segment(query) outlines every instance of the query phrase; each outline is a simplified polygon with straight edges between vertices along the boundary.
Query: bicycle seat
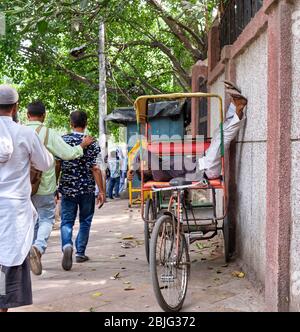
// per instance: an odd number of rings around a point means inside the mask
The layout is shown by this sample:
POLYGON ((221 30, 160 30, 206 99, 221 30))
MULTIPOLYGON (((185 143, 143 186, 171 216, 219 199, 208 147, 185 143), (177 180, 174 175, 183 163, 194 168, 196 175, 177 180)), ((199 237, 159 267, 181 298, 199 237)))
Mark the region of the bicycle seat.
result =
POLYGON ((170 186, 174 187, 185 186, 192 185, 193 182, 191 181, 189 181, 184 178, 174 178, 169 182, 170 186))

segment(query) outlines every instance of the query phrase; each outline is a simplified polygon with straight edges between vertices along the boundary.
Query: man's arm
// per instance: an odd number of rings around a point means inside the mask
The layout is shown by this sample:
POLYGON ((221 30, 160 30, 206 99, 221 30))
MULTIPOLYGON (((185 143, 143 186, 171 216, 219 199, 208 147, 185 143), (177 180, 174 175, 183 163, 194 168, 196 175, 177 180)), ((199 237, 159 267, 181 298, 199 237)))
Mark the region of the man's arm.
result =
POLYGON ((43 171, 43 172, 48 170, 53 164, 54 163, 54 159, 52 155, 48 152, 44 145, 41 141, 35 131, 32 134, 32 144, 30 154, 30 159, 34 167, 38 170, 43 171))
POLYGON ((47 149, 54 155, 63 160, 72 160, 83 156, 83 149, 87 147, 92 143, 95 142, 93 138, 89 136, 85 136, 83 139, 81 144, 77 146, 72 146, 65 142, 61 136, 53 130, 51 129, 50 137, 49 142, 47 146, 47 149))
POLYGON ((105 195, 103 182, 103 178, 102 173, 100 169, 97 165, 94 165, 91 170, 96 183, 99 189, 99 193, 97 199, 97 204, 101 204, 100 205, 105 201, 105 195))
MULTIPOLYGON (((60 160, 56 160, 55 170, 56 178, 56 185, 58 186, 59 181, 61 172, 61 162, 60 160)), ((55 202, 57 205, 58 200, 60 199, 58 190, 56 190, 55 197, 55 202)))
POLYGON ((61 162, 60 160, 56 160, 55 170, 56 176, 56 184, 58 184, 60 176, 61 170, 61 162))

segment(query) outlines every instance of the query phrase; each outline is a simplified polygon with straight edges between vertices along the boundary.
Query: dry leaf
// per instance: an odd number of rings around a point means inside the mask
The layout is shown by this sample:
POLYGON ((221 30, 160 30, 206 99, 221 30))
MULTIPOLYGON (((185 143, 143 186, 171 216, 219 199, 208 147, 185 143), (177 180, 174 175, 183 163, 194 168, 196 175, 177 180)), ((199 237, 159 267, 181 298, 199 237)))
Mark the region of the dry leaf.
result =
POLYGON ((130 286, 128 287, 127 287, 123 290, 127 291, 134 290, 136 289, 130 286))
POLYGON ((132 235, 130 235, 122 237, 123 240, 132 240, 136 238, 132 235))
POLYGON ((235 271, 231 273, 233 274, 232 275, 235 277, 240 278, 244 278, 245 277, 245 273, 240 271, 235 271))
POLYGON ((117 280, 115 279, 120 278, 120 273, 118 272, 113 276, 109 278, 112 280, 117 280))
POLYGON ((99 297, 103 295, 101 292, 97 292, 92 295, 94 297, 99 297))
POLYGON ((125 281, 122 283, 127 284, 131 284, 131 282, 129 281, 125 281))

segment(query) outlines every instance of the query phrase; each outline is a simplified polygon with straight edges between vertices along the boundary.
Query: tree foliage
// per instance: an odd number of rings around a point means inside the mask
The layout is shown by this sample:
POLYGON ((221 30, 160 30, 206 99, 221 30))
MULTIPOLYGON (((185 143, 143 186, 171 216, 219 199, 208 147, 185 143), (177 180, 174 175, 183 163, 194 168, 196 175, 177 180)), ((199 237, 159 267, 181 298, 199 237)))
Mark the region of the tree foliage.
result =
POLYGON ((108 104, 109 111, 116 107, 131 105, 136 97, 143 94, 179 91, 188 91, 190 86, 190 68, 197 60, 206 58, 207 42, 207 31, 218 7, 223 1, 215 0, 93 0, 3 0, 0 5, 0 11, 5 12, 7 20, 7 32, 5 38, 0 39, 0 73, 3 80, 9 80, 18 85, 22 97, 21 104, 23 108, 33 99, 42 99, 50 111, 48 120, 52 126, 65 127, 71 110, 80 109, 87 111, 90 116, 90 128, 96 134, 98 126, 97 114, 98 104, 98 37, 99 23, 104 21, 106 29, 106 45, 108 104))

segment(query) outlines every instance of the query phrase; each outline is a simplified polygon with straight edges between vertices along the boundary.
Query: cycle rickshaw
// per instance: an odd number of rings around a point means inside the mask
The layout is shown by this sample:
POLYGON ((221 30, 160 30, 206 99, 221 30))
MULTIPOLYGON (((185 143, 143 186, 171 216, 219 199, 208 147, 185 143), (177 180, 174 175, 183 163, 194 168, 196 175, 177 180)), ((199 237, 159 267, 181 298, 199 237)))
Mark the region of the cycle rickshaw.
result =
MULTIPOLYGON (((149 262, 155 296, 161 308, 165 311, 175 312, 181 309, 186 295, 191 264, 189 253, 189 245, 196 241, 206 240, 215 237, 219 231, 223 231, 225 261, 228 262, 230 257, 229 246, 229 224, 227 216, 227 193, 225 177, 224 145, 223 134, 223 113, 222 98, 216 94, 204 93, 176 93, 172 94, 140 96, 135 102, 135 106, 140 142, 141 174, 141 214, 144 221, 145 245, 147 258, 149 262), (145 164, 143 157, 142 148, 162 156, 166 142, 152 142, 148 136, 147 108, 149 100, 166 99, 170 100, 183 98, 216 98, 219 103, 220 127, 219 126, 221 140, 220 145, 221 171, 219 178, 212 180, 187 181, 183 179, 169 182, 145 182, 143 168, 145 164), (210 190, 212 201, 210 205, 195 207, 187 197, 190 191, 199 190, 210 190), (222 191, 222 215, 217 216, 217 199, 216 190, 222 191), (168 208, 161 208, 161 195, 166 192, 170 193, 168 208), (145 203, 144 193, 149 191, 152 193, 145 203), (198 215, 194 215, 197 209, 198 215)), ((200 147, 205 152, 210 145, 210 140, 204 141, 200 144, 194 140, 188 144, 184 142, 169 142, 170 154, 188 154, 195 155, 200 147)))

